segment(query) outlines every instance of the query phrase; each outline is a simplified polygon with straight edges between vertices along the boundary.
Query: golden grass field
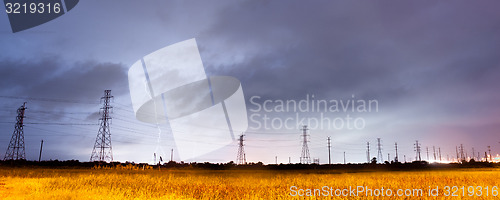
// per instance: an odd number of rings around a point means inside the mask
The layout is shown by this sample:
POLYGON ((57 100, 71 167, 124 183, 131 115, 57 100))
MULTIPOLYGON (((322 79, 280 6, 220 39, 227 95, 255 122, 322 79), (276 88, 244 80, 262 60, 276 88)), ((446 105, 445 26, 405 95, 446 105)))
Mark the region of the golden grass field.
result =
MULTIPOLYGON (((56 199, 305 199, 327 199, 319 196, 305 197, 291 196, 290 186, 305 189, 313 189, 325 186, 332 188, 344 188, 360 186, 364 186, 374 189, 389 188, 395 193, 397 189, 409 189, 422 188, 424 197, 367 197, 363 195, 347 197, 350 199, 484 199, 498 199, 491 187, 500 185, 500 169, 474 169, 452 170, 417 171, 396 172, 392 171, 364 172, 348 173, 331 170, 314 171, 310 170, 284 171, 254 170, 205 170, 183 169, 145 169, 53 169, 9 168, 3 167, 0 171, 0 199, 27 199, 32 200, 41 199, 45 200, 56 199), (465 186, 465 193, 458 189, 459 197, 443 197, 443 186, 465 186), (482 188, 483 193, 481 197, 469 197, 467 186, 488 186, 489 196, 485 194, 487 188, 482 188), (440 197, 428 197, 427 187, 439 187, 440 197)), ((346 197, 339 197, 333 196, 332 199, 346 199, 346 197)), ((477 190, 472 193, 478 195, 477 190)))

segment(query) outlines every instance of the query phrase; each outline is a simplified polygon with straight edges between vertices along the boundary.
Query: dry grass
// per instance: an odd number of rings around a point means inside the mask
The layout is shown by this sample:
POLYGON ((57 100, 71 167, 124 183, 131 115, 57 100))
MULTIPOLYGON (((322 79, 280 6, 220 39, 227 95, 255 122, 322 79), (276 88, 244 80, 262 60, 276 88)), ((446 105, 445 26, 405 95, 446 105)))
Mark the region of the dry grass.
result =
MULTIPOLYGON (((317 173, 310 171, 276 171, 254 170, 227 170, 223 171, 205 170, 164 170, 160 171, 151 169, 142 170, 126 169, 38 169, 16 168, 0 168, 0 199, 27 199, 34 200, 41 199, 45 200, 54 199, 290 199, 290 186, 297 186, 297 188, 308 189, 320 188, 325 185, 334 188, 343 188, 361 186, 366 186, 373 189, 384 187, 389 188, 395 192, 398 189, 417 188, 423 189, 425 198, 429 186, 434 187, 439 186, 441 196, 443 186, 490 186, 498 186, 500 178, 500 171, 496 169, 466 170, 417 171, 407 172, 375 172, 341 173, 337 171, 324 171, 317 173)), ((445 198, 441 197, 437 199, 471 199, 465 190, 465 197, 445 198)), ((386 199, 421 199, 424 197, 392 197, 386 199)), ((350 197, 350 199, 380 199, 373 197, 358 197, 350 197)), ((483 193, 483 197, 473 197, 477 199, 492 199, 491 195, 486 198, 483 193)), ((309 199, 321 198, 317 196, 304 198, 309 199)))

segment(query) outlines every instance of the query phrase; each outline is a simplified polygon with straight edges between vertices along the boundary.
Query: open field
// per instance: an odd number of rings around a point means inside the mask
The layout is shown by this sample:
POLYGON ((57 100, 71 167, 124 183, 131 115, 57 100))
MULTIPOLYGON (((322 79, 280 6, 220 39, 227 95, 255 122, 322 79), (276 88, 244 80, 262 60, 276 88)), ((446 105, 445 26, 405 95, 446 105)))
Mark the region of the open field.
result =
MULTIPOLYGON (((439 187, 439 199, 494 199, 493 195, 498 195, 498 188, 500 177, 500 170, 494 168, 482 169, 464 169, 421 171, 344 172, 332 170, 313 171, 309 170, 283 171, 259 170, 205 170, 183 169, 148 169, 144 170, 138 169, 51 169, 13 168, 1 167, 0 172, 0 199, 28 199, 32 200, 41 199, 47 200, 52 199, 295 199, 311 199, 322 198, 319 193, 311 197, 300 197, 299 194, 307 195, 307 189, 321 189, 325 186, 335 193, 335 189, 344 189, 349 190, 349 186, 357 192, 357 186, 363 186, 363 189, 372 189, 373 195, 383 187, 386 194, 389 188, 394 196, 384 199, 421 199, 429 194, 428 187, 434 188, 439 187), (394 197, 399 189, 404 193, 416 192, 420 197, 394 197), (450 186, 450 195, 454 193, 459 197, 444 197, 446 190, 445 186, 450 186), (417 189, 422 189, 422 194, 418 194, 417 189), (473 191, 468 186, 474 186, 473 191), (477 196, 481 190, 481 197, 477 196), (297 187, 291 190, 292 185, 297 187), (477 195, 471 198, 470 194, 477 195), (291 194, 298 195, 294 198, 291 194)), ((349 199, 380 199, 381 197, 367 197, 365 191, 349 197, 349 199)), ((333 194, 333 198, 341 199, 333 194)))

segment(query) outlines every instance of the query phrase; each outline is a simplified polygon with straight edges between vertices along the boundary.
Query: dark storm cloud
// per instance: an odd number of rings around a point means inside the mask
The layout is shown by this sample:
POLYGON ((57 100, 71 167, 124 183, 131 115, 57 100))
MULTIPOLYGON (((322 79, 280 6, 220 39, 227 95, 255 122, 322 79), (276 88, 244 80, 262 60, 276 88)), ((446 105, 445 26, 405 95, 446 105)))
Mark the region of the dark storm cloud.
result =
POLYGON ((126 73, 126 69, 122 64, 91 61, 86 61, 70 63, 63 61, 57 56, 52 57, 43 57, 37 60, 21 60, 3 59, 0 63, 0 95, 4 96, 1 101, 4 107, 20 106, 23 101, 28 101, 32 119, 44 121, 50 119, 58 121, 64 119, 72 119, 74 123, 81 123, 73 120, 87 120, 82 115, 88 115, 94 123, 96 118, 91 112, 87 114, 81 112, 87 110, 95 111, 98 109, 99 99, 103 94, 103 90, 108 89, 112 89, 112 95, 117 96, 128 94, 128 85, 126 73), (74 115, 76 110, 77 117, 67 115, 67 113, 74 115))
POLYGON ((115 89, 115 95, 121 95, 127 93, 127 84, 126 69, 122 64, 116 63, 101 63, 93 61, 88 61, 69 63, 63 61, 57 57, 44 57, 37 60, 17 60, 3 59, 0 63, 0 85, 1 83, 0 94, 8 96, 35 97, 36 98, 51 98, 67 100, 79 100, 96 102, 105 89, 115 89))
MULTIPOLYGON (((499 88, 500 57, 496 55, 500 50, 500 15, 494 8, 498 6, 470 2, 428 2, 418 3, 384 2, 354 2, 350 1, 319 3, 310 2, 306 5, 293 2, 265 1, 248 1, 227 7, 219 13, 216 23, 201 36, 202 58, 204 50, 218 52, 230 60, 226 63, 218 61, 210 56, 205 55, 204 60, 208 73, 234 75, 243 81, 246 94, 266 96, 270 98, 303 98, 306 93, 333 97, 345 97, 353 94, 366 98, 375 98, 393 103, 417 96, 429 94, 441 96, 431 103, 441 103, 445 100, 461 98, 467 92, 485 93, 499 88)), ((497 98, 497 94, 488 94, 497 98)))

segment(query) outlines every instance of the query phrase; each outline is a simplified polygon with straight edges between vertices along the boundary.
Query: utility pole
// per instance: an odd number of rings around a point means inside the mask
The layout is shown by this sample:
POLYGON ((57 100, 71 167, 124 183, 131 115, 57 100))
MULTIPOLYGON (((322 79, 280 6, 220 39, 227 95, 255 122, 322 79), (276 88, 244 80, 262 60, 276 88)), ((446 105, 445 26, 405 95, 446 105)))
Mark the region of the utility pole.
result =
POLYGON ((344 150, 343 154, 344 158, 344 166, 346 163, 346 155, 345 157, 346 153, 344 150))
POLYGON ((474 161, 478 161, 477 160, 475 157, 475 150, 473 146, 472 149, 472 159, 474 159, 474 161))
POLYGON ((438 160, 437 159, 436 154, 436 150, 434 145, 433 147, 433 153, 434 161, 438 160))
POLYGON ((404 163, 406 163, 406 155, 404 155, 404 163))
POLYGON ((379 138, 377 138, 377 141, 378 145, 377 143, 378 153, 377 158, 380 163, 383 163, 383 159, 382 152, 381 147, 382 149, 381 144, 381 139, 379 138))
POLYGON ((41 160, 41 158, 43 146, 43 140, 41 140, 41 143, 39 157, 39 163, 41 160))
POLYGON ((416 155, 416 159, 417 161, 421 161, 421 148, 419 142, 418 144, 418 140, 416 140, 415 147, 416 155))
POLYGON ((24 122, 26 106, 26 102, 24 102, 22 106, 17 109, 17 114, 15 128, 5 155, 3 160, 26 160, 25 153, 24 132, 23 128, 24 126, 24 122))
POLYGON ((426 145, 426 149, 427 161, 429 161, 429 150, 427 146, 426 145))
POLYGON ((291 164, 291 157, 289 157, 289 164, 291 164))
POLYGON ((367 142, 367 163, 370 163, 371 162, 370 153, 370 144, 371 143, 367 142))
POLYGON ((487 146, 488 150, 488 154, 490 162, 493 161, 491 154, 491 147, 489 146, 487 146))
POLYGON ((441 151, 439 146, 438 150, 439 154, 439 161, 442 162, 441 151))
POLYGON ((304 125, 302 129, 302 135, 303 139, 302 152, 300 159, 300 163, 303 164, 310 164, 311 162, 308 146, 308 142, 307 137, 308 136, 307 131, 308 130, 306 125, 304 125))
POLYGON ((395 142, 395 152, 396 156, 395 157, 395 161, 396 163, 399 162, 398 153, 398 149, 397 142, 395 142))
POLYGON ((278 165, 277 156, 275 156, 275 161, 276 165, 278 165))
POLYGON ((174 161, 173 160, 173 147, 171 150, 171 157, 170 162, 174 161))
POLYGON ((485 158, 486 162, 488 162, 488 158, 486 150, 485 152, 485 158))
POLYGON ((459 147, 460 152, 460 156, 461 162, 464 162, 465 161, 465 157, 464 152, 463 144, 460 144, 460 149, 459 147))
POLYGON ((105 90, 104 95, 101 99, 103 102, 103 106, 100 111, 101 115, 100 122, 100 126, 91 156, 90 161, 109 162, 113 161, 112 149, 111 140, 110 126, 111 117, 110 117, 112 106, 110 106, 110 102, 113 97, 111 94, 111 90, 105 90))
POLYGON ((329 161, 329 165, 331 165, 331 148, 330 139, 330 135, 328 138, 328 153, 329 161))
POLYGON ((238 165, 242 165, 246 164, 246 162, 244 154, 245 154, 244 149, 244 134, 242 133, 239 138, 239 146, 237 158, 237 163, 238 165))
POLYGON ((388 162, 392 161, 391 160, 390 157, 390 153, 388 153, 388 162))

